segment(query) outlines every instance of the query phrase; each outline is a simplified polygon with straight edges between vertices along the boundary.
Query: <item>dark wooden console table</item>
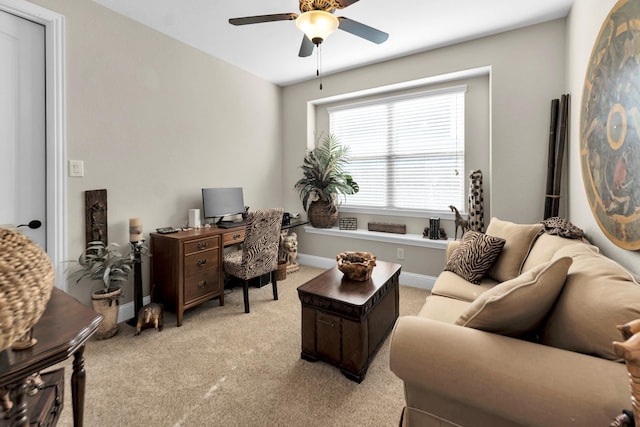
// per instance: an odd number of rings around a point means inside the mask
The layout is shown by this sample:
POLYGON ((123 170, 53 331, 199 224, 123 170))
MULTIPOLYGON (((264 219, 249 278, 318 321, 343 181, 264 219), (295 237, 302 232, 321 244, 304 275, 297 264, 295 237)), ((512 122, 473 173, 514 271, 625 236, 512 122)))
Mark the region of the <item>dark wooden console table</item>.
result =
POLYGON ((103 317, 88 306, 82 304, 61 290, 54 288, 45 312, 33 329, 33 335, 38 341, 34 348, 18 351, 8 349, 0 352, 0 387, 7 386, 15 390, 14 406, 7 425, 14 426, 26 426, 30 424, 25 396, 27 390, 26 379, 33 374, 63 361, 73 355, 73 371, 71 379, 74 426, 83 426, 85 383, 84 355, 85 343, 96 331, 103 317))

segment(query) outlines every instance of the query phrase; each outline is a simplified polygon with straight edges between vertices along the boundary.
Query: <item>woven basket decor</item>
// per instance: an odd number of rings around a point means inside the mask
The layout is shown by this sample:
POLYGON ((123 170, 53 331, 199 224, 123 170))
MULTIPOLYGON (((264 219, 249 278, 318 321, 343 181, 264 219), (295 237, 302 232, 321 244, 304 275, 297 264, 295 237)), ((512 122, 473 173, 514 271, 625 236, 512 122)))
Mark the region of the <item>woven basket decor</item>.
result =
POLYGON ((51 295, 55 279, 54 268, 47 254, 34 242, 19 232, 0 228, 0 351, 9 347, 26 333, 42 316, 51 295))

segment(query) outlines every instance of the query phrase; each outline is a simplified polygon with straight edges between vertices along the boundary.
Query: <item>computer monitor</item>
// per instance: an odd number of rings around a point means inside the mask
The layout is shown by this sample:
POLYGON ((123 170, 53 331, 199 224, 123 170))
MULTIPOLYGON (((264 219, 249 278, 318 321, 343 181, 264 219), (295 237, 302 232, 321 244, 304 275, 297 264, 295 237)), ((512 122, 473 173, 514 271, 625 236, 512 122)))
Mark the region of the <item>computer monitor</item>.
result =
POLYGON ((226 216, 241 214, 245 212, 245 207, 243 197, 243 191, 241 187, 234 187, 230 188, 202 188, 203 212, 204 218, 219 218, 219 223, 226 216))

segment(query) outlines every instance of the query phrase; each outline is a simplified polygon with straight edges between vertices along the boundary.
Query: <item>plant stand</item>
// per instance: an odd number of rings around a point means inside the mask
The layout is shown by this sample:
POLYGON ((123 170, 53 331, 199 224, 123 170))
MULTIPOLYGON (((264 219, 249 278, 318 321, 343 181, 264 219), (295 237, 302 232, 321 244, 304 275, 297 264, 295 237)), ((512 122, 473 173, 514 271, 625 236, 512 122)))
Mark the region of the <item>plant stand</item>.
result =
POLYGON ((141 256, 144 239, 136 242, 131 242, 135 260, 134 269, 134 316, 127 323, 131 326, 137 327, 137 319, 140 311, 143 306, 142 276, 141 267, 141 256))

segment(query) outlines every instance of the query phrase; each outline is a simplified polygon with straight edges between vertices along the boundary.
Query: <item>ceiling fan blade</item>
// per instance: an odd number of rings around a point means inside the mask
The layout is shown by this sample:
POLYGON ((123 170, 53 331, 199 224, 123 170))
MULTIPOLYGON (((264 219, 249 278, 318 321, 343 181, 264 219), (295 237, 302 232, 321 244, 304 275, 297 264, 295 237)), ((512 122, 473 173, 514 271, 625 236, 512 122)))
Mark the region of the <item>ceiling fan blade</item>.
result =
POLYGON ((313 42, 306 37, 306 35, 303 35, 303 39, 301 45, 299 53, 299 57, 307 57, 311 55, 315 46, 313 42))
POLYGON ((380 44, 387 40, 390 35, 379 30, 356 21, 343 17, 339 17, 340 22, 339 25, 339 29, 350 33, 375 43, 380 44))
POLYGON ((336 3, 338 8, 340 9, 345 8, 359 1, 360 0, 336 0, 335 3, 336 3))
POLYGON ((233 25, 243 25, 259 23, 278 21, 282 21, 295 20, 299 15, 295 13, 282 13, 280 14, 276 14, 253 16, 247 17, 233 18, 229 19, 229 23, 233 25))

